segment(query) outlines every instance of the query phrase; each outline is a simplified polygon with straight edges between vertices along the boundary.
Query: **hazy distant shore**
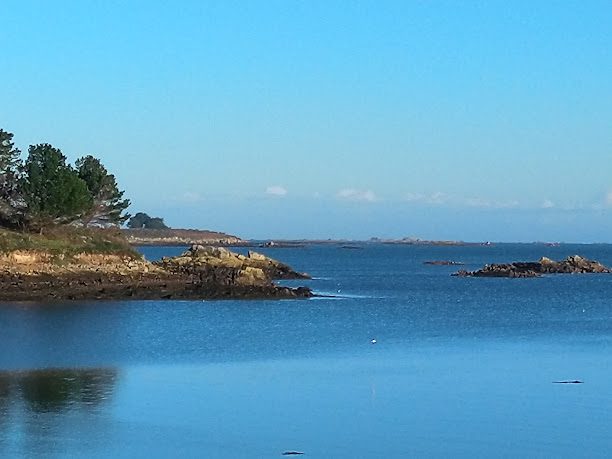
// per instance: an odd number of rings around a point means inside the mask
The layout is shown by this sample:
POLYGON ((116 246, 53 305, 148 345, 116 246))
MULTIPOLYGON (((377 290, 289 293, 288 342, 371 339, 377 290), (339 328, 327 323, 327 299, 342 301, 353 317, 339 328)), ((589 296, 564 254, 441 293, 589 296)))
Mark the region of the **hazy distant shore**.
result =
MULTIPOLYGON (((122 233, 130 245, 136 246, 189 246, 195 244, 221 246, 253 247, 270 248, 297 248, 316 245, 336 245, 351 249, 351 246, 384 245, 419 246, 445 246, 449 247, 482 246, 492 246, 504 244, 517 244, 540 245, 551 247, 555 247, 566 244, 576 244, 572 242, 542 241, 517 242, 513 241, 477 241, 443 240, 412 238, 380 238, 374 237, 367 239, 333 238, 326 239, 314 238, 286 239, 282 238, 248 239, 221 232, 207 230, 187 229, 121 229, 122 233)), ((580 244, 603 244, 597 242, 589 243, 577 243, 580 244)))
POLYGON ((122 233, 125 237, 128 243, 134 246, 184 246, 196 244, 205 245, 232 246, 248 245, 248 242, 236 236, 214 231, 190 229, 123 229, 122 233))

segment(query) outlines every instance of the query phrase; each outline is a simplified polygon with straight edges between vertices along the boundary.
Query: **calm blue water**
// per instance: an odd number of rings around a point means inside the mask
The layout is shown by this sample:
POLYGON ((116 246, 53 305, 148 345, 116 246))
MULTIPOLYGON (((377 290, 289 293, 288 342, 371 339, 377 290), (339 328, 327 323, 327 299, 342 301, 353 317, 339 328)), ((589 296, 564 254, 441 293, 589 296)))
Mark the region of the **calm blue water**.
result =
MULTIPOLYGON (((579 246, 505 245, 489 247, 411 247, 377 245, 354 251, 331 247, 260 250, 314 276, 315 280, 297 282, 339 297, 297 301, 151 301, 66 303, 50 305, 27 303, 0 305, 0 457, 162 457, 273 458, 288 450, 302 451, 314 458, 491 457, 609 457, 612 445, 612 275, 552 276, 539 279, 470 279, 449 277, 456 267, 425 266, 423 260, 448 259, 466 262, 469 270, 485 263, 536 259, 543 255, 556 259, 577 253, 612 265, 612 245, 579 246), (552 384, 567 379, 585 381, 579 385, 552 384)), ((142 251, 151 259, 180 252, 180 248, 149 248, 142 251)))

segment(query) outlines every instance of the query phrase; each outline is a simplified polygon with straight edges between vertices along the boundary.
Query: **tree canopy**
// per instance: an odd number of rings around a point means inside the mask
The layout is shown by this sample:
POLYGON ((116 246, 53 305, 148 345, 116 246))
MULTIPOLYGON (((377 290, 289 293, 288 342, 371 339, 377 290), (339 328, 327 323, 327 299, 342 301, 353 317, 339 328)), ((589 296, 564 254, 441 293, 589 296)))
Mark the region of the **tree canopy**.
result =
POLYGON ((169 227, 164 223, 163 218, 157 217, 151 217, 147 214, 142 212, 138 212, 128 221, 127 226, 132 229, 168 229, 169 227))
POLYGON ((20 160, 20 150, 15 147, 13 140, 13 134, 0 129, 0 224, 14 224, 18 218, 18 209, 21 208, 21 204, 17 188, 18 183, 20 160))
POLYGON ((14 135, 0 128, 0 174, 7 172, 5 171, 15 170, 19 164, 20 150, 16 148, 12 139, 14 135))
POLYGON ((119 191, 116 180, 114 175, 110 174, 98 159, 90 155, 76 160, 76 167, 79 178, 85 182, 89 192, 92 197, 92 204, 90 208, 84 215, 82 219, 85 224, 96 224, 100 225, 111 224, 123 224, 131 215, 122 213, 131 205, 129 199, 122 199, 125 191, 119 191))
POLYGON ((49 144, 30 145, 28 157, 23 166, 23 176, 21 180, 21 189, 27 209, 26 220, 29 226, 40 227, 55 223, 70 223, 82 217, 93 206, 93 199, 85 182, 70 165, 66 164, 66 158, 59 149, 55 148, 49 144))
POLYGON ((74 167, 68 163, 66 157, 61 150, 45 143, 30 146, 25 161, 20 160, 20 152, 13 144, 13 134, 0 129, 0 226, 30 229, 41 229, 46 226, 57 224, 68 224, 106 226, 123 224, 130 216, 124 212, 130 204, 129 200, 123 198, 125 192, 119 190, 115 176, 109 173, 100 160, 90 155, 77 160, 74 167))

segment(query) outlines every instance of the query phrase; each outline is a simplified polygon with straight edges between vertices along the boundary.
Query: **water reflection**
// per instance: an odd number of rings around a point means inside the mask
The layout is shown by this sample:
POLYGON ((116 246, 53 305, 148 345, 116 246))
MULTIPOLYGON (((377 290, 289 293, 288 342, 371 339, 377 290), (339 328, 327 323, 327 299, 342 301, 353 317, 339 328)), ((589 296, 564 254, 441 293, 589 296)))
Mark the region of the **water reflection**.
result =
MULTIPOLYGON (((112 368, 100 369, 53 369, 26 371, 0 371, 0 457, 35 457, 67 454, 66 447, 74 442, 74 432, 86 432, 85 426, 99 433, 104 431, 107 406, 114 392, 118 379, 118 371, 112 368)), ((79 445, 76 441, 74 455, 81 456, 85 452, 78 450, 79 445)))
POLYGON ((5 408, 10 406, 23 405, 25 409, 35 412, 60 412, 64 410, 85 407, 95 407, 109 398, 112 394, 117 378, 117 370, 110 368, 105 369, 61 369, 7 372, 0 372, 0 411, 6 415, 5 408))

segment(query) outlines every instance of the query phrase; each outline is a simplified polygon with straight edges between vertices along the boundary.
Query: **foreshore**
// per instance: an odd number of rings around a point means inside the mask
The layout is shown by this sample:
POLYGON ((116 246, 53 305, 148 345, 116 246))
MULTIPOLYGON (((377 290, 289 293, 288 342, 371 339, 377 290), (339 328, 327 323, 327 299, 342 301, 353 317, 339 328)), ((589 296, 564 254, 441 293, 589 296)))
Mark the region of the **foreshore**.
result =
POLYGON ((204 299, 309 298, 313 293, 306 287, 292 288, 276 285, 274 279, 308 279, 307 275, 295 271, 286 265, 259 254, 251 252, 247 257, 216 247, 194 246, 179 257, 165 258, 159 262, 154 263, 128 256, 89 254, 80 254, 73 257, 60 259, 44 252, 16 251, 3 255, 0 261, 0 301, 40 301, 102 299, 204 299))
POLYGON ((0 301, 48 301, 71 300, 124 300, 147 299, 192 299, 203 300, 226 299, 287 299, 308 298, 314 295, 308 288, 292 288, 273 285, 221 285, 194 283, 192 279, 171 275, 147 274, 128 276, 118 274, 82 272, 76 273, 25 275, 16 274, 10 275, 4 274, 0 275, 0 301))

